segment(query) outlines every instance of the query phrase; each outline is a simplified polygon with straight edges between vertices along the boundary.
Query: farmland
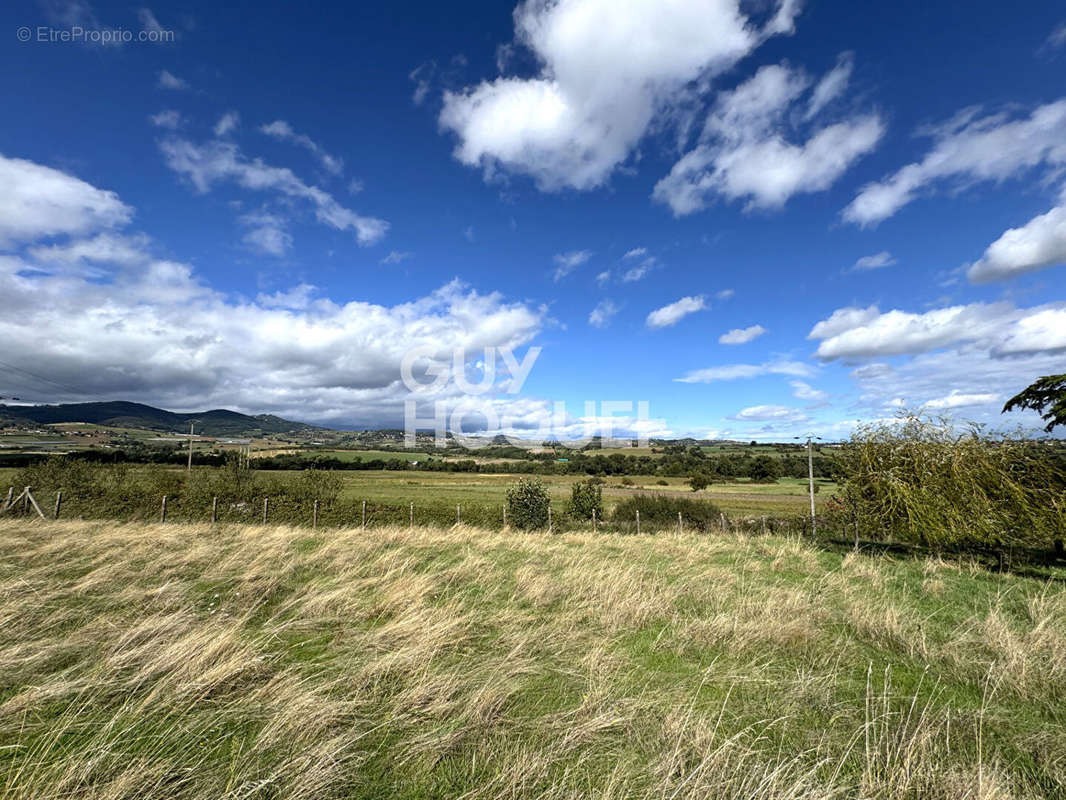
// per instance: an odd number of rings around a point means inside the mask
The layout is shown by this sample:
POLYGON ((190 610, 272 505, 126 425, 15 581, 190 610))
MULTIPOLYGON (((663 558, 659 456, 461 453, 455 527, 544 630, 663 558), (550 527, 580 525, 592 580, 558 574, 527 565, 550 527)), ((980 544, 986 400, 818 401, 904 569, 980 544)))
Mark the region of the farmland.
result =
POLYGON ((10 520, 0 522, 0 793, 9 798, 465 797, 556 798, 1040 798, 1066 795, 1066 592, 1062 584, 988 572, 963 560, 903 559, 819 550, 795 539, 722 535, 606 536, 421 528, 311 532, 281 527, 158 525, 10 520))

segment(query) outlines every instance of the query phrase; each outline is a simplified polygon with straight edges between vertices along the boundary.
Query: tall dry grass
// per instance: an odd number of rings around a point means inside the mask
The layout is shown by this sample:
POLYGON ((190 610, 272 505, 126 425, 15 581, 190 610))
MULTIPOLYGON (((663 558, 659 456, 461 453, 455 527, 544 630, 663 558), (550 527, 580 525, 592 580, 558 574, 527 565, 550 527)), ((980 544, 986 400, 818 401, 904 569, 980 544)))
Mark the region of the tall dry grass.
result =
POLYGON ((820 553, 793 539, 683 535, 628 537, 496 533, 461 527, 311 532, 294 528, 0 521, 0 795, 13 798, 221 798, 438 797, 490 798, 1018 798, 1063 796, 1066 786, 1066 735, 1060 710, 1066 697, 1066 595, 1061 586, 995 575, 943 560, 923 562, 820 553))

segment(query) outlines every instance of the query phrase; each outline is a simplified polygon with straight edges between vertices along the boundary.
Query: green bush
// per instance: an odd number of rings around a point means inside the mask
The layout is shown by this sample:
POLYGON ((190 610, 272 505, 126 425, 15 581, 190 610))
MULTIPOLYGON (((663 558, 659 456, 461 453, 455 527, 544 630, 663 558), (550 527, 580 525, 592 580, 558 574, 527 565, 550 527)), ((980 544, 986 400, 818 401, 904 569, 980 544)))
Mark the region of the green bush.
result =
POLYGON ((1050 547, 1066 526, 1066 475, 1054 459, 1053 448, 1045 442, 989 435, 976 426, 960 434, 946 421, 911 417, 895 423, 861 427, 841 450, 840 457, 846 477, 841 486, 843 501, 832 522, 855 527, 867 538, 912 542, 937 548, 1050 547))
POLYGON ((612 512, 611 521, 626 531, 635 527, 636 512, 640 511, 641 530, 676 529, 679 511, 681 513, 683 525, 686 530, 709 531, 718 527, 721 519, 721 511, 713 502, 691 498, 656 494, 652 495, 638 495, 627 498, 618 504, 612 512))
POLYGON ((603 520, 602 482, 592 479, 573 484, 571 491, 571 496, 566 509, 568 516, 578 520, 591 520, 594 514, 598 520, 603 520))
POLYGON ((547 527, 550 502, 550 495, 539 478, 523 478, 507 490, 507 508, 509 525, 522 530, 529 530, 547 527))
POLYGON ((707 475, 701 474, 696 474, 691 476, 688 482, 693 492, 697 492, 706 488, 711 484, 711 480, 707 475))

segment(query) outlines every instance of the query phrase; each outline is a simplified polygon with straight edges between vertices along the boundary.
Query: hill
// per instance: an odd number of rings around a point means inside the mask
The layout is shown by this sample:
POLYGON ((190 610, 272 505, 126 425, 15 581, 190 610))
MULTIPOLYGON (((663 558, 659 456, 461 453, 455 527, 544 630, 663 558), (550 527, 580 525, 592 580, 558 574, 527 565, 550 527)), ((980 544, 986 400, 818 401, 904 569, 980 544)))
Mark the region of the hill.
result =
POLYGON ((114 401, 51 405, 21 406, 0 405, 0 423, 47 424, 79 422, 125 428, 137 428, 170 432, 188 432, 190 422, 195 423, 197 433, 209 436, 251 436, 323 430, 314 426, 266 414, 252 416, 225 409, 219 409, 190 413, 177 413, 134 402, 114 401))

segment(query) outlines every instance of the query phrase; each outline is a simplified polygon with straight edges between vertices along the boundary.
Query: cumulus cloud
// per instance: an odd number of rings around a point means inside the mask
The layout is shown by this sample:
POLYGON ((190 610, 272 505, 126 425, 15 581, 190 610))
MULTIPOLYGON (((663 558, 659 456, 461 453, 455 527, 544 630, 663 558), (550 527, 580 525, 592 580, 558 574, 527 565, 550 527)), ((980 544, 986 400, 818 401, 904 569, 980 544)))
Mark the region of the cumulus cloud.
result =
POLYGON ((1058 172, 1066 163, 1066 98, 1055 102, 1037 107, 1026 117, 1015 119, 1004 113, 979 116, 979 109, 966 109, 943 125, 922 131, 933 138, 933 147, 921 161, 910 163, 881 181, 867 184, 843 211, 844 220, 863 226, 874 225, 893 215, 924 191, 944 182, 964 187, 983 181, 1001 181, 1042 165, 1058 172))
POLYGON ((785 406, 768 404, 766 405, 758 405, 746 408, 729 417, 730 419, 742 421, 802 422, 808 418, 801 410, 785 406))
POLYGON ((361 215, 343 206, 330 194, 319 187, 308 185, 287 168, 271 166, 258 159, 247 159, 234 143, 216 140, 202 144, 176 137, 169 137, 162 140, 159 145, 167 165, 175 172, 189 180, 198 192, 207 192, 216 182, 231 181, 246 189, 260 191, 273 191, 286 197, 305 200, 310 204, 316 219, 321 223, 338 230, 352 230, 360 245, 370 245, 383 238, 388 229, 388 223, 380 219, 361 215))
POLYGON ((852 271, 868 271, 883 268, 897 264, 896 259, 887 251, 882 251, 876 254, 859 258, 851 268, 852 271))
POLYGON ((1066 263, 1066 204, 1034 218, 1021 227, 1009 229, 988 247, 981 258, 968 267, 967 275, 972 282, 979 283, 1011 278, 1053 266, 1066 263))
POLYGON ((748 379, 768 375, 784 375, 798 377, 811 377, 815 371, 812 366, 803 362, 778 360, 759 364, 736 364, 713 367, 692 371, 680 378, 673 379, 677 382, 688 383, 708 383, 741 379, 748 379))
POLYGON ((262 211, 254 213, 242 215, 238 221, 249 228, 241 240, 252 249, 262 254, 278 256, 284 255, 292 245, 292 238, 287 229, 286 221, 278 215, 262 211))
POLYGON ((755 325, 740 329, 733 329, 720 336, 718 340, 720 344, 733 345, 745 344, 766 333, 766 329, 760 325, 755 325))
POLYGON ((954 390, 946 396, 930 400, 923 404, 924 409, 937 410, 945 410, 998 403, 1000 396, 995 393, 962 393, 957 390, 954 390))
POLYGON ((530 50, 540 66, 535 77, 500 77, 457 92, 445 91, 440 126, 457 134, 456 158, 464 164, 483 168, 488 176, 498 169, 531 176, 543 191, 566 187, 589 189, 603 184, 643 138, 659 112, 684 99, 686 87, 729 69, 771 35, 791 33, 798 3, 787 0, 773 7, 770 18, 761 27, 742 13, 739 0, 677 0, 666 14, 655 0, 634 0, 621 12, 612 0, 525 0, 514 11, 516 41, 530 50))
POLYGON ((811 386, 806 382, 798 380, 788 382, 793 390, 793 394, 796 398, 816 402, 823 402, 828 399, 828 394, 811 386))
POLYGON ((657 329, 674 325, 688 315, 708 308, 704 296, 685 296, 677 301, 655 310, 648 314, 646 321, 647 328, 657 329))
POLYGON ((573 272, 577 268, 588 261, 592 257, 592 252, 588 250, 577 250, 568 252, 556 254, 553 258, 556 268, 553 274, 553 279, 557 282, 573 272))
POLYGON ((588 322, 591 326, 598 328, 603 328, 608 326, 612 318, 620 310, 616 304, 609 299, 604 299, 598 303, 589 315, 588 322))
POLYGON ((163 70, 158 74, 157 86, 163 89, 180 91, 190 89, 189 83, 185 80, 176 76, 167 70, 163 70))
POLYGON ((698 145, 681 157, 668 174, 655 186, 653 198, 670 206, 677 217, 700 210, 716 195, 729 200, 747 199, 747 208, 779 208, 794 194, 822 191, 832 185, 858 158, 875 148, 885 131, 878 114, 865 114, 818 128, 810 122, 845 87, 851 61, 837 67, 817 85, 802 126, 790 132, 790 110, 810 88, 810 80, 804 72, 781 65, 763 66, 753 77, 730 92, 721 93, 707 118, 698 145))
POLYGON ((1029 309, 1018 309, 1008 302, 992 303, 977 303, 935 309, 922 313, 893 310, 882 313, 877 307, 840 309, 813 327, 808 338, 821 341, 814 355, 824 360, 869 358, 922 353, 964 343, 977 343, 992 355, 1003 356, 1042 352, 1057 352, 1066 349, 1066 305, 1056 304, 1029 309))
POLYGON ((134 211, 121 201, 114 192, 100 189, 61 171, 23 159, 0 156, 0 227, 0 245, 64 234, 79 234, 100 228, 113 228, 126 224, 134 211))
POLYGON ((343 160, 327 152, 307 135, 297 133, 287 121, 278 120, 260 127, 261 132, 278 140, 292 143, 305 149, 312 154, 327 171, 334 175, 339 175, 343 170, 343 160))

